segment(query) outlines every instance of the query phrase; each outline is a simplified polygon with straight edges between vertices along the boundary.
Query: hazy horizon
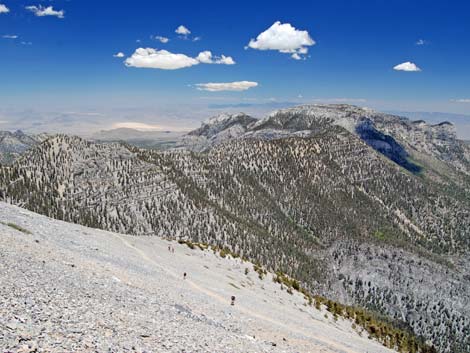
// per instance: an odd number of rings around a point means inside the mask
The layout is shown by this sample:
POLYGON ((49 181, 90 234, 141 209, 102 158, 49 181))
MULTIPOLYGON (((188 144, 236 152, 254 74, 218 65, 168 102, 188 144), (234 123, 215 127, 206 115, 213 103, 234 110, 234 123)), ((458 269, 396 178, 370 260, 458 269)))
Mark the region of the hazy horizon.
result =
MULTIPOLYGON (((149 113, 139 109, 129 109, 118 112, 108 111, 104 113, 98 113, 93 111, 77 112, 72 111, 39 113, 31 110, 10 114, 0 113, 0 117, 9 116, 13 118, 11 123, 0 118, 0 130, 14 131, 19 130, 29 133, 67 133, 86 137, 98 132, 123 128, 127 128, 145 132, 163 132, 167 131, 185 133, 199 127, 202 122, 212 116, 224 113, 245 113, 259 119, 276 110, 304 104, 351 104, 363 107, 373 108, 364 103, 341 101, 334 102, 314 100, 310 102, 292 102, 240 103, 215 103, 208 106, 190 106, 187 112, 176 114, 167 109, 159 113, 149 113)), ((412 120, 423 120, 430 124, 435 124, 445 121, 454 123, 459 139, 470 140, 470 115, 441 112, 405 111, 390 109, 382 109, 372 108, 383 112, 406 117, 412 120)))

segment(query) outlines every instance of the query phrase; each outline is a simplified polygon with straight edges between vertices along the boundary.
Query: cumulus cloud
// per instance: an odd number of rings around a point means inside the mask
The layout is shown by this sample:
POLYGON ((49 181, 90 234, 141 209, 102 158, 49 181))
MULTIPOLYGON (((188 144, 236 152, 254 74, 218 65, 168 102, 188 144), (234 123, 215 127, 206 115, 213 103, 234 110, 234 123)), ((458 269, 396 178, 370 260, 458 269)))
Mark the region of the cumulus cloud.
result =
POLYGON ((233 65, 235 62, 232 57, 223 55, 214 57, 210 51, 206 51, 200 52, 196 58, 191 57, 184 54, 178 54, 172 53, 166 50, 159 50, 151 48, 138 48, 130 58, 126 59, 125 64, 130 67, 147 68, 170 70, 179 69, 196 65, 200 63, 207 64, 218 64, 233 65))
POLYGON ((244 91, 254 87, 258 86, 258 82, 244 81, 236 81, 238 82, 218 83, 204 83, 196 84, 197 89, 211 92, 230 91, 244 91))
POLYGON ((169 42, 169 38, 161 36, 153 36, 153 39, 161 42, 162 43, 167 43, 169 42))
POLYGON ((212 57, 212 53, 209 51, 204 51, 199 53, 196 59, 201 62, 204 63, 212 63, 213 61, 212 57))
POLYGON ((422 46, 428 44, 428 41, 427 41, 423 39, 418 39, 415 44, 419 46, 422 46))
POLYGON ((191 32, 188 28, 183 25, 181 25, 175 30, 175 34, 176 33, 183 36, 187 36, 192 33, 191 32))
POLYGON ((115 54, 112 56, 118 58, 122 58, 126 55, 122 52, 119 52, 115 54))
POLYGON ((5 5, 4 4, 0 4, 0 14, 7 13, 11 12, 10 11, 9 8, 5 5))
POLYGON ((198 60, 183 54, 175 54, 165 50, 158 50, 151 48, 137 48, 133 55, 125 60, 125 65, 129 67, 162 69, 167 70, 172 70, 184 68, 199 64, 198 60))
POLYGON ((60 18, 64 18, 65 11, 64 10, 60 10, 58 11, 53 9, 53 6, 44 7, 40 5, 38 6, 26 6, 25 8, 35 14, 35 16, 41 17, 48 16, 54 16, 60 18))
POLYGON ((7 39, 17 39, 18 37, 18 35, 6 34, 2 36, 2 38, 7 39))
POLYGON ((236 64, 232 57, 223 55, 219 56, 221 57, 213 56, 212 55, 211 51, 202 51, 204 52, 200 52, 196 58, 199 62, 209 64, 219 64, 232 65, 236 64))
POLYGON ((302 60, 302 57, 297 53, 293 53, 291 56, 293 59, 298 60, 302 60))
POLYGON ((415 63, 409 62, 405 62, 395 66, 393 69, 397 71, 416 72, 422 71, 421 70, 415 63))
POLYGON ((304 30, 298 30, 289 23, 282 24, 280 21, 276 21, 271 27, 258 35, 256 39, 251 39, 247 47, 259 50, 275 50, 284 53, 289 53, 293 59, 300 60, 308 53, 308 47, 315 45, 315 41, 310 36, 308 32, 304 30))

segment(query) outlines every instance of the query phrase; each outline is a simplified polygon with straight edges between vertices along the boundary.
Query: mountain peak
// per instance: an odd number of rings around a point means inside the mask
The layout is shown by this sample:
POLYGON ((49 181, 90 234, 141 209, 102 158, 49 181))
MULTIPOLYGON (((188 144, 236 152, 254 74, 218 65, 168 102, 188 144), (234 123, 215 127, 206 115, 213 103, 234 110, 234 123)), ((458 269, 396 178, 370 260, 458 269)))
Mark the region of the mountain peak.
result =
POLYGON ((218 134, 229 129, 230 129, 230 135, 234 135, 238 136, 239 134, 243 133, 247 130, 248 126, 258 120, 244 113, 229 114, 223 113, 218 115, 211 117, 202 123, 201 127, 195 130, 191 131, 188 135, 195 136, 201 136, 212 139, 216 138, 218 134))
POLYGON ((312 130, 316 130, 332 123, 338 125, 345 127, 349 131, 354 132, 355 122, 376 112, 371 109, 358 107, 353 105, 343 104, 307 104, 274 111, 263 119, 259 120, 252 128, 255 130, 268 129, 277 129, 293 131, 312 130))
POLYGON ((13 132, 7 131, 0 131, 0 163, 5 164, 9 164, 15 160, 19 156, 35 145, 43 141, 48 137, 46 134, 36 135, 29 135, 20 130, 17 130, 13 132))

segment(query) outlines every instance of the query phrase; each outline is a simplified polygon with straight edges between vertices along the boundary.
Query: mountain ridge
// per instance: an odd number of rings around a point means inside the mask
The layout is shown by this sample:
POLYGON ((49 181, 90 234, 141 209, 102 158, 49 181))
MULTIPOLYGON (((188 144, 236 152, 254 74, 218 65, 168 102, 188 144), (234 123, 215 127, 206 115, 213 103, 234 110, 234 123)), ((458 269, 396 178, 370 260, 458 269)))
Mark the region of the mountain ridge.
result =
POLYGON ((13 132, 7 131, 0 131, 0 164, 7 164, 11 163, 22 154, 37 144, 41 143, 43 141, 48 138, 48 134, 43 134, 29 135, 20 130, 17 130, 13 132))
MULTIPOLYGON (((12 166, 2 168, 0 174, 0 198, 52 217, 118 232, 139 235, 152 235, 208 243, 241 255, 274 271, 281 271, 299 280, 314 293, 353 305, 360 305, 399 321, 432 342, 443 352, 463 352, 470 341, 469 279, 463 275, 470 264, 467 254, 470 244, 466 231, 470 226, 468 186, 458 164, 442 157, 454 151, 438 150, 429 157, 450 170, 445 179, 436 165, 424 164, 424 172, 412 173, 372 147, 357 134, 329 121, 325 117, 321 122, 309 120, 313 129, 304 134, 264 129, 215 144, 203 152, 183 150, 153 151, 120 144, 98 144, 63 135, 48 140, 34 148, 12 166), (435 278, 445 284, 436 287, 435 278)), ((393 139, 410 148, 416 140, 398 137, 393 139)), ((442 138, 423 143, 435 146, 455 140, 442 138)))

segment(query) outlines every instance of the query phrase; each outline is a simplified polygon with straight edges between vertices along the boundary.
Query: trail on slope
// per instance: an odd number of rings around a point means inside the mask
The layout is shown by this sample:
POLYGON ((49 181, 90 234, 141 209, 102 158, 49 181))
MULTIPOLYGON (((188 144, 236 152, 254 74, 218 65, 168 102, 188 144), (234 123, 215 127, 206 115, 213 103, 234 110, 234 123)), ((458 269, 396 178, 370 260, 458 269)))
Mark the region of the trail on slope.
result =
MULTIPOLYGON (((237 305, 237 310, 243 312, 243 313, 252 317, 281 327, 288 331, 310 338, 310 339, 326 346, 330 349, 339 350, 338 352, 351 353, 359 353, 355 350, 351 350, 351 348, 330 340, 329 338, 321 335, 313 336, 308 332, 294 328, 264 315, 245 308, 241 305, 237 305)), ((160 264, 147 255, 143 250, 133 245, 121 235, 112 233, 112 235, 117 238, 127 247, 138 253, 142 258, 170 275, 176 279, 180 279, 181 275, 160 264)), ((211 289, 204 288, 189 279, 184 279, 185 283, 188 283, 193 289, 210 297, 225 305, 229 305, 228 300, 217 293, 210 290, 211 289)), ((321 322, 316 322, 327 328, 327 325, 321 322)))

